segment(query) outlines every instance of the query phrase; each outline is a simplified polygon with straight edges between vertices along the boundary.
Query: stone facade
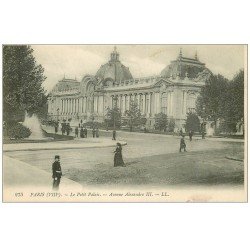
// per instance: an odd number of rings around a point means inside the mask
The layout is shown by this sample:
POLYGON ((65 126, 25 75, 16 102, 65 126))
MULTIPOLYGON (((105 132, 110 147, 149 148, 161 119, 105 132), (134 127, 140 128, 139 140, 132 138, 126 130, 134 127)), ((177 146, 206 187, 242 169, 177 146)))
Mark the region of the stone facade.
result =
POLYGON ((141 78, 133 78, 128 68, 123 65, 119 60, 119 54, 115 49, 111 54, 110 61, 106 64, 101 66, 96 75, 88 75, 84 76, 81 82, 71 79, 63 79, 59 81, 49 95, 48 106, 48 114, 51 119, 57 120, 72 118, 76 123, 80 120, 86 121, 95 118, 95 121, 103 122, 105 118, 108 108, 112 108, 115 104, 119 108, 123 116, 125 116, 125 111, 129 109, 131 100, 135 101, 140 109, 142 114, 147 118, 147 127, 153 127, 155 114, 162 112, 168 115, 166 117, 175 119, 176 127, 181 129, 185 122, 187 112, 191 112, 195 110, 195 103, 201 88, 205 83, 206 78, 210 73, 205 64, 200 62, 196 55, 194 59, 183 57, 181 51, 178 57, 157 76, 141 78))

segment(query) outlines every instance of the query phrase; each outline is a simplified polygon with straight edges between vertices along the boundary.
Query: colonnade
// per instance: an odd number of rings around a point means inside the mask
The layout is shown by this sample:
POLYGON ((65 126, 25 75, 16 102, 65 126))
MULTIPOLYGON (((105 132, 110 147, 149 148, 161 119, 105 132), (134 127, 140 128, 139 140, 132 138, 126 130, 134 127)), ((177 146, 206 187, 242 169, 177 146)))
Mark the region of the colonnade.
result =
POLYGON ((103 96, 96 96, 88 97, 84 96, 86 97, 68 98, 63 98, 62 97, 59 111, 60 109, 60 114, 68 115, 77 114, 86 114, 87 112, 91 112, 103 114, 103 110, 104 98, 103 96))
POLYGON ((167 112, 167 109, 170 116, 173 112, 172 104, 173 102, 173 93, 168 91, 167 96, 167 103, 163 105, 162 93, 158 92, 144 92, 142 93, 134 93, 122 94, 112 95, 112 107, 115 107, 115 104, 119 108, 122 114, 124 114, 126 110, 127 112, 130 108, 131 101, 134 101, 137 105, 143 115, 150 116, 162 112, 167 112))

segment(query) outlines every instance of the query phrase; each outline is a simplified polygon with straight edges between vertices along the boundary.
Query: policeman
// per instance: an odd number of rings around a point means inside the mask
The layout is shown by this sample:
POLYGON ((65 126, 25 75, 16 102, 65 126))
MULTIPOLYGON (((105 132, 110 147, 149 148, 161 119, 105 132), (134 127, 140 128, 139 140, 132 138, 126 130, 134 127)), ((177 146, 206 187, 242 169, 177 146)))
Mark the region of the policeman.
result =
POLYGON ((52 165, 52 170, 53 186, 53 190, 59 190, 60 179, 61 179, 62 174, 60 162, 60 157, 61 156, 57 155, 55 156, 55 160, 53 164, 52 165))
POLYGON ((184 152, 188 152, 186 150, 186 145, 184 137, 184 135, 182 135, 180 142, 180 148, 179 152, 183 151, 181 150, 184 149, 184 152))

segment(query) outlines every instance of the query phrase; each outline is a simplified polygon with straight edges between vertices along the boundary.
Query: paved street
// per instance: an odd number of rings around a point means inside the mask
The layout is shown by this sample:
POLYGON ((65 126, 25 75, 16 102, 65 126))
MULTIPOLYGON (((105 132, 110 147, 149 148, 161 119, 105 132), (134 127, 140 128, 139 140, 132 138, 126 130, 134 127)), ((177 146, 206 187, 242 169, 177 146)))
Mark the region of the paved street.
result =
MULTIPOLYGON (((227 156, 232 156, 236 155, 243 159, 244 144, 239 142, 223 142, 210 140, 208 139, 202 140, 195 138, 190 143, 186 137, 187 149, 188 153, 179 153, 179 137, 122 132, 118 132, 118 139, 125 141, 129 144, 123 147, 123 156, 127 166, 126 168, 113 168, 113 147, 54 150, 28 151, 5 152, 5 154, 30 164, 50 173, 54 155, 60 154, 62 166, 65 177, 81 183, 83 186, 88 185, 149 185, 153 186, 164 185, 242 185, 244 180, 244 171, 243 162, 226 159, 227 156)), ((111 132, 101 131, 100 136, 107 139, 111 137, 111 132)), ((78 144, 79 141, 69 142, 78 144)))

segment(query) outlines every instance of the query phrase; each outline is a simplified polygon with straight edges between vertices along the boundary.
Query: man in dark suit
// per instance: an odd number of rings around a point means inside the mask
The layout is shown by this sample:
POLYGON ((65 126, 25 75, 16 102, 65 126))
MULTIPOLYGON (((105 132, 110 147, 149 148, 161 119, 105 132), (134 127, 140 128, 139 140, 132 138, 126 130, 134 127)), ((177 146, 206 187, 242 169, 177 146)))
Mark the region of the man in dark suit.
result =
POLYGON ((53 175, 52 173, 53 183, 53 190, 59 190, 60 179, 61 179, 62 174, 60 162, 60 157, 61 156, 57 155, 55 156, 55 160, 53 164, 52 165, 52 171, 53 175))
POLYGON ((185 153, 186 151, 186 145, 184 137, 184 135, 182 135, 180 142, 180 147, 179 152, 183 151, 182 150, 183 148, 185 153))

